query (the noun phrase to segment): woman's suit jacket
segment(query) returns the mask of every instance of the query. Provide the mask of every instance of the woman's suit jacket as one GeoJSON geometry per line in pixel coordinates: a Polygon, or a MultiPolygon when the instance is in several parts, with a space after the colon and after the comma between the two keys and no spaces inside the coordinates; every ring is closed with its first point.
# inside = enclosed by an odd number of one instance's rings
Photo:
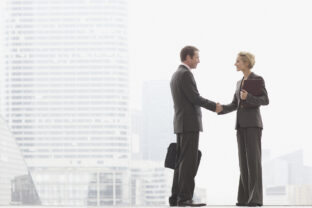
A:
{"type": "Polygon", "coordinates": [[[244,128],[249,127],[256,127],[263,128],[262,118],[261,117],[260,110],[260,106],[263,105],[267,105],[269,104],[269,100],[264,80],[261,76],[256,75],[255,73],[251,72],[247,80],[256,79],[258,79],[263,80],[262,95],[260,96],[255,96],[250,93],[248,93],[246,100],[241,100],[240,97],[241,84],[243,80],[243,79],[238,81],[237,84],[236,89],[233,100],[231,103],[227,105],[223,105],[223,111],[219,113],[219,115],[228,113],[237,110],[236,125],[235,129],[238,129],[240,127],[244,128]],[[248,105],[243,105],[246,103],[248,105]]]}

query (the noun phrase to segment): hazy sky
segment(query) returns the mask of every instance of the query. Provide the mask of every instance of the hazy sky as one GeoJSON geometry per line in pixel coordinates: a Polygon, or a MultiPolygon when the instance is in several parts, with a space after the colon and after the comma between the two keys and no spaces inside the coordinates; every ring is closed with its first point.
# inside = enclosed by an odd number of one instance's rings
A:
{"type": "MultiPolygon", "coordinates": [[[[236,72],[234,62],[239,51],[248,51],[253,53],[257,59],[253,71],[264,77],[270,100],[270,105],[261,108],[264,125],[262,142],[263,148],[271,150],[273,157],[299,149],[304,149],[306,165],[312,165],[312,145],[311,120],[312,116],[311,77],[312,22],[311,1],[296,0],[291,1],[283,0],[240,0],[232,1],[217,0],[213,1],[201,0],[131,0],[129,4],[130,8],[129,23],[131,86],[131,107],[141,109],[141,85],[144,80],[163,79],[168,80],[179,65],[179,52],[182,47],[189,44],[194,45],[200,49],[200,63],[194,73],[200,93],[203,97],[226,104],[231,102],[234,94],[236,83],[242,76],[241,72],[236,72]]],[[[226,197],[230,201],[236,198],[238,178],[238,168],[235,127],[235,113],[222,116],[218,116],[211,112],[203,110],[204,131],[200,137],[200,148],[204,152],[203,159],[197,179],[198,183],[208,189],[208,200],[218,201],[218,197],[226,197]],[[227,194],[223,191],[228,185],[227,194]]]]}
{"type": "MultiPolygon", "coordinates": [[[[179,51],[184,45],[193,44],[199,48],[201,61],[194,73],[201,95],[209,99],[223,103],[228,103],[232,100],[236,83],[242,76],[241,72],[236,72],[234,65],[237,53],[242,50],[253,52],[256,57],[256,64],[253,71],[264,77],[270,100],[270,105],[262,108],[264,123],[264,142],[268,147],[275,146],[285,150],[304,147],[308,146],[312,134],[309,128],[312,111],[309,107],[312,103],[310,78],[312,67],[311,59],[312,39],[311,21],[312,17],[310,1],[218,1],[196,0],[189,1],[183,0],[157,1],[147,0],[132,0],[130,4],[130,39],[131,99],[132,108],[141,108],[141,84],[144,80],[163,79],[168,80],[179,64],[179,51]],[[266,137],[270,134],[270,142],[266,137]]],[[[223,129],[218,123],[228,126],[232,131],[234,124],[234,113],[223,116],[216,116],[210,112],[205,111],[204,116],[207,133],[215,128],[223,129]],[[229,120],[229,125],[225,122],[229,120]]]]}
{"type": "MultiPolygon", "coordinates": [[[[141,109],[141,83],[146,80],[161,79],[170,80],[172,74],[179,65],[179,51],[184,45],[193,44],[199,48],[201,61],[194,73],[201,95],[209,99],[223,103],[231,102],[234,92],[236,83],[242,76],[241,72],[236,72],[234,65],[237,53],[243,50],[251,52],[256,55],[256,63],[253,71],[264,77],[270,100],[270,105],[262,108],[264,123],[264,141],[266,145],[266,135],[271,135],[267,146],[275,145],[284,150],[305,147],[312,134],[309,128],[312,111],[309,107],[312,103],[310,78],[312,67],[311,59],[312,39],[312,30],[310,26],[312,22],[312,17],[310,1],[242,1],[172,0],[168,1],[162,0],[155,1],[149,0],[134,0],[129,3],[130,8],[129,23],[131,86],[131,107],[141,109]]],[[[204,110],[206,133],[216,128],[224,129],[219,124],[227,125],[226,120],[230,121],[228,125],[232,131],[234,124],[234,113],[223,116],[218,116],[204,110]]]]}

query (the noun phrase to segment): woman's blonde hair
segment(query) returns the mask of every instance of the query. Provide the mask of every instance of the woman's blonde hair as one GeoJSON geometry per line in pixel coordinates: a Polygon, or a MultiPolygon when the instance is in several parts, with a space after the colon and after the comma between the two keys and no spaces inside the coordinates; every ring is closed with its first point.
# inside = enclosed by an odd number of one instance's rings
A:
{"type": "Polygon", "coordinates": [[[248,52],[241,52],[237,55],[242,59],[243,62],[248,64],[248,68],[250,69],[253,68],[253,67],[255,63],[255,56],[252,54],[248,52]]]}

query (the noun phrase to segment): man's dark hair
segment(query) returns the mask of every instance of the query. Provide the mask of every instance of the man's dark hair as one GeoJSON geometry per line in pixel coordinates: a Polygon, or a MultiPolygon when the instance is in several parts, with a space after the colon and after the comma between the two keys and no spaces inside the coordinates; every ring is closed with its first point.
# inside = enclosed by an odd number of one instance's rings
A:
{"type": "Polygon", "coordinates": [[[180,55],[181,62],[185,61],[188,54],[191,57],[192,59],[195,53],[195,51],[199,51],[196,47],[192,46],[186,46],[181,50],[180,55]]]}

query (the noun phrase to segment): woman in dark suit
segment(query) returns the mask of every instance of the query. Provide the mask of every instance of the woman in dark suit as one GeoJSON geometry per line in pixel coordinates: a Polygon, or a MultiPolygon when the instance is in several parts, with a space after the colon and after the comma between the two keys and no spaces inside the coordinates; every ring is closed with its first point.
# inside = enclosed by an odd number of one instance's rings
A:
{"type": "Polygon", "coordinates": [[[255,63],[254,57],[251,53],[245,52],[239,52],[235,65],[238,71],[242,72],[244,76],[242,79],[237,82],[236,89],[233,100],[229,105],[222,105],[223,109],[219,114],[225,114],[237,110],[236,127],[239,159],[240,175],[237,201],[236,206],[263,206],[262,176],[261,153],[261,140],[263,125],[260,112],[260,105],[269,105],[269,100],[263,78],[250,71],[255,63]],[[255,79],[261,80],[262,85],[261,88],[261,96],[256,96],[243,90],[245,80],[252,80],[255,79]]]}

